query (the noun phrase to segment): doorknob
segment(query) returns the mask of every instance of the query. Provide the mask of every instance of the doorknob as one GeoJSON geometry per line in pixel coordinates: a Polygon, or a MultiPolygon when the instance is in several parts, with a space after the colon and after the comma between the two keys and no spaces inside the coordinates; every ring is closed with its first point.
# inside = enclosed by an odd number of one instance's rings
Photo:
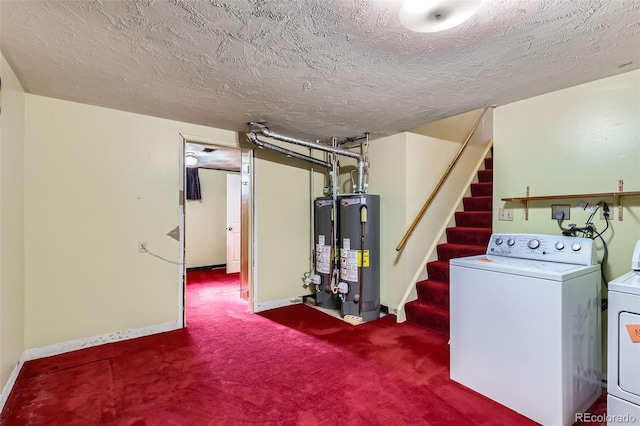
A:
{"type": "Polygon", "coordinates": [[[232,231],[234,229],[232,227],[228,227],[227,229],[228,231],[232,231]]]}

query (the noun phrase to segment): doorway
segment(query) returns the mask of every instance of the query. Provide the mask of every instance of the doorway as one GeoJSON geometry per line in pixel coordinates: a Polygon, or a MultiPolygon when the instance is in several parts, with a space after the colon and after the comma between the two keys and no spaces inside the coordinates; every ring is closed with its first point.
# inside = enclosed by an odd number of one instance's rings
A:
{"type": "Polygon", "coordinates": [[[182,269],[180,279],[180,302],[183,315],[183,326],[186,326],[186,295],[188,282],[198,282],[200,286],[204,281],[210,281],[214,285],[224,282],[226,288],[230,288],[228,283],[237,281],[236,296],[248,302],[248,310],[253,311],[250,263],[251,249],[250,245],[252,229],[250,220],[252,201],[251,150],[216,144],[214,140],[206,140],[183,135],[183,141],[180,158],[182,174],[180,208],[181,212],[180,239],[182,250],[182,269]],[[200,200],[189,200],[187,196],[188,174],[190,179],[194,171],[189,169],[196,168],[200,184],[200,200]]]}
{"type": "Polygon", "coordinates": [[[241,236],[242,232],[241,225],[241,178],[240,174],[227,174],[226,178],[226,265],[227,273],[233,273],[240,272],[241,266],[241,236]]]}

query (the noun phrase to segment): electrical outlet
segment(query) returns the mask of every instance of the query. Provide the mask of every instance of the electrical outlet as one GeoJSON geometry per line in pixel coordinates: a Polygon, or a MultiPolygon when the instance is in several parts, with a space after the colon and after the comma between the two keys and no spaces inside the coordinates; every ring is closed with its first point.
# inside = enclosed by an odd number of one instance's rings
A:
{"type": "MultiPolygon", "coordinates": [[[[602,207],[600,207],[599,210],[599,219],[601,220],[605,220],[604,215],[604,211],[602,207]]],[[[610,206],[609,209],[609,220],[613,220],[614,216],[613,207],[610,206]]]]}
{"type": "Polygon", "coordinates": [[[147,244],[147,242],[145,242],[139,241],[138,245],[139,249],[139,253],[144,253],[148,251],[147,244]]]}
{"type": "Polygon", "coordinates": [[[499,220],[502,221],[513,221],[513,209],[501,208],[499,208],[499,220]]]}
{"type": "Polygon", "coordinates": [[[562,217],[563,220],[569,220],[570,218],[570,210],[571,206],[570,205],[566,205],[562,204],[564,205],[551,205],[551,219],[554,220],[558,220],[559,218],[558,214],[562,213],[564,214],[562,217]]]}

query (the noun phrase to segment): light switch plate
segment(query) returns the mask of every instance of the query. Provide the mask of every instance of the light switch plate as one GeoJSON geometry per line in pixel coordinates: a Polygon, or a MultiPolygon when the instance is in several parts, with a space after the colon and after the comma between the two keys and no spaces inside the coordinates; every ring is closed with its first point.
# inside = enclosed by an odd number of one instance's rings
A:
{"type": "Polygon", "coordinates": [[[513,209],[501,208],[499,208],[499,220],[502,221],[513,221],[513,209]]]}

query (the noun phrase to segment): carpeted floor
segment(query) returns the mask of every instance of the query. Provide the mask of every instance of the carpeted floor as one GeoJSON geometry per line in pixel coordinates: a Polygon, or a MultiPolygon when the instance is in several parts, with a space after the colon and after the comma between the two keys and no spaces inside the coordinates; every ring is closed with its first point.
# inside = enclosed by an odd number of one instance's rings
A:
{"type": "Polygon", "coordinates": [[[528,425],[534,423],[506,408],[449,380],[447,336],[409,323],[396,324],[392,316],[354,327],[305,305],[296,305],[253,315],[246,312],[246,303],[240,299],[237,273],[227,277],[218,272],[198,273],[188,275],[187,329],[86,349],[26,363],[0,418],[1,425],[373,425],[528,425]]]}

